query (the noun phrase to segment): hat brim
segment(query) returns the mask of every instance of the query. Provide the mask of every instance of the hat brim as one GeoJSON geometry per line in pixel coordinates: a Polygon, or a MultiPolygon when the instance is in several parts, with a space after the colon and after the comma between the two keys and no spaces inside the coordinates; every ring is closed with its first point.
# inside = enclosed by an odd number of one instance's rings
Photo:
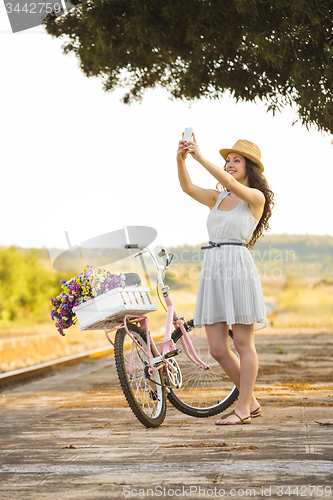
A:
{"type": "Polygon", "coordinates": [[[240,154],[260,166],[261,172],[265,171],[264,170],[264,167],[260,160],[256,157],[251,155],[252,154],[244,154],[244,152],[234,149],[221,149],[219,152],[224,159],[226,160],[229,153],[236,153],[240,154]]]}

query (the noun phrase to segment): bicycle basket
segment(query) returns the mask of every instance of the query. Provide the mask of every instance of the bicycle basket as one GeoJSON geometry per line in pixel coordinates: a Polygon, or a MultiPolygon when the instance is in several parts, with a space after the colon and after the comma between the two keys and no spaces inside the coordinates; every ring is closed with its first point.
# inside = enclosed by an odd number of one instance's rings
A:
{"type": "Polygon", "coordinates": [[[150,288],[140,287],[126,287],[124,288],[117,288],[110,291],[73,308],[78,320],[78,325],[80,330],[95,330],[104,329],[104,322],[108,321],[116,326],[122,323],[123,319],[127,314],[136,315],[142,315],[158,309],[152,301],[150,288]]]}

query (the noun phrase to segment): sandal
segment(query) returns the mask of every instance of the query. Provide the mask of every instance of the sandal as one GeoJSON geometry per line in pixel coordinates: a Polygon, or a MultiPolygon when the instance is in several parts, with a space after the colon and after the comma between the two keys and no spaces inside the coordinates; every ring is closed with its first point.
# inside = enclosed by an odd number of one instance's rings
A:
{"type": "MultiPolygon", "coordinates": [[[[259,404],[259,407],[255,410],[252,412],[250,412],[250,416],[253,418],[255,418],[263,415],[261,411],[261,407],[259,404]]],[[[235,413],[234,409],[233,411],[230,412],[221,416],[220,420],[224,419],[231,415],[235,413]]]]}
{"type": "Polygon", "coordinates": [[[216,425],[238,425],[247,424],[251,424],[251,415],[247,416],[249,417],[242,418],[235,412],[230,413],[234,415],[240,420],[236,422],[224,423],[222,423],[222,418],[215,422],[216,425]]]}
{"type": "Polygon", "coordinates": [[[255,410],[252,412],[250,412],[250,416],[253,418],[260,417],[258,416],[263,416],[262,412],[261,411],[261,407],[259,404],[259,407],[255,410]]]}

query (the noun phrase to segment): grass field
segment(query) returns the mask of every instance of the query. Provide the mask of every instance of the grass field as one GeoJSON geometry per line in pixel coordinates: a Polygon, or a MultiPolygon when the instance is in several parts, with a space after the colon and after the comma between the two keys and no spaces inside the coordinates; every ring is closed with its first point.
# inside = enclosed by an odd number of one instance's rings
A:
{"type": "Polygon", "coordinates": [[[286,277],[285,283],[281,290],[277,296],[277,303],[274,314],[274,325],[278,327],[333,327],[333,281],[332,279],[297,277],[286,277]]]}

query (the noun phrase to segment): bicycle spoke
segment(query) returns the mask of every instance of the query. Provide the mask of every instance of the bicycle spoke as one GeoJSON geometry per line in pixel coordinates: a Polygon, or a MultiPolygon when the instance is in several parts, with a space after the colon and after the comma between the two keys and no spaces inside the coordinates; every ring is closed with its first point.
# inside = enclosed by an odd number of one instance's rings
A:
{"type": "Polygon", "coordinates": [[[162,423],[165,417],[166,409],[165,395],[162,376],[159,370],[149,376],[147,370],[149,365],[147,353],[148,351],[145,336],[141,329],[134,325],[130,325],[130,332],[136,342],[132,340],[131,351],[131,355],[124,357],[124,345],[129,337],[125,329],[118,330],[115,339],[115,358],[118,375],[126,398],[135,416],[147,427],[156,427],[162,423]],[[139,347],[142,346],[143,350],[139,347]]]}
{"type": "MultiPolygon", "coordinates": [[[[205,333],[203,329],[196,329],[193,344],[197,356],[210,368],[206,369],[201,365],[197,365],[189,360],[184,352],[177,357],[177,362],[182,375],[182,383],[181,387],[172,388],[168,398],[173,405],[181,411],[190,415],[202,417],[216,414],[228,407],[238,397],[238,392],[226,375],[219,364],[210,355],[208,343],[205,333]]],[[[180,335],[178,330],[176,346],[181,348],[180,335]]],[[[229,345],[233,348],[232,338],[229,345]]]]}

